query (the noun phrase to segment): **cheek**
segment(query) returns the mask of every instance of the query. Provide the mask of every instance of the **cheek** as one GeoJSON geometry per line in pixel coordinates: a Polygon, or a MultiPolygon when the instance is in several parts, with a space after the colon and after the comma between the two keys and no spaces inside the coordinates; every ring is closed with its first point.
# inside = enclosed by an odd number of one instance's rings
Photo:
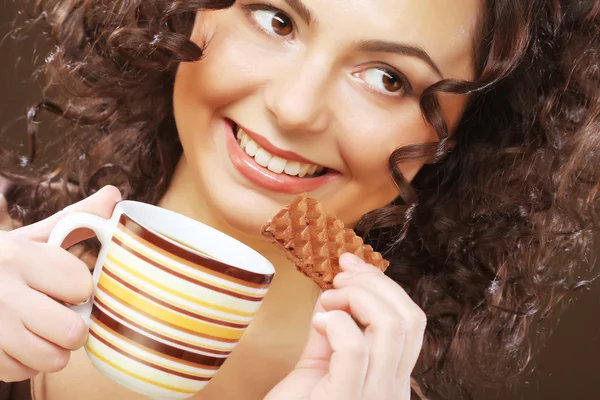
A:
{"type": "MultiPolygon", "coordinates": [[[[371,185],[389,184],[389,160],[391,155],[396,149],[406,146],[438,141],[437,136],[431,127],[424,121],[417,101],[408,100],[403,105],[398,107],[394,110],[384,111],[372,109],[361,112],[355,112],[347,119],[347,123],[343,131],[348,132],[339,144],[345,161],[355,180],[367,182],[371,185]]],[[[411,181],[424,163],[423,159],[402,163],[401,170],[407,179],[411,181]]]]}
{"type": "Polygon", "coordinates": [[[186,100],[206,108],[217,109],[249,95],[257,88],[268,74],[264,70],[259,68],[262,62],[260,55],[249,51],[244,32],[240,32],[239,23],[232,23],[236,17],[230,14],[234,11],[222,11],[199,13],[191,39],[197,44],[205,49],[204,56],[200,61],[193,63],[185,63],[180,65],[177,75],[178,85],[185,88],[179,92],[186,95],[186,100]]]}

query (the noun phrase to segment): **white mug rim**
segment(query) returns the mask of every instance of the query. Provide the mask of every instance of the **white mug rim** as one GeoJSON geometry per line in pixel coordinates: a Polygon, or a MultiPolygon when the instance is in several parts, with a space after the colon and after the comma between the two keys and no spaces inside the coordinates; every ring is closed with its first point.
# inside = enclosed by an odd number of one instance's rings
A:
{"type": "MultiPolygon", "coordinates": [[[[122,200],[116,204],[115,211],[121,211],[116,214],[119,219],[122,213],[145,229],[164,240],[168,241],[182,251],[191,253],[199,257],[221,264],[235,270],[248,272],[263,275],[273,275],[275,272],[274,267],[268,259],[258,252],[242,242],[212,227],[186,216],[173,211],[150,204],[142,202],[130,200],[122,200]],[[172,223],[191,227],[195,230],[202,230],[210,233],[210,237],[221,242],[225,242],[227,246],[231,248],[230,259],[224,259],[221,257],[210,258],[191,247],[186,246],[174,240],[162,233],[163,229],[157,229],[153,225],[153,221],[148,221],[148,216],[142,213],[149,212],[164,216],[169,216],[174,222],[172,223]],[[239,252],[243,253],[244,262],[232,262],[233,259],[240,259],[239,252]]],[[[173,226],[164,224],[166,231],[173,226]]],[[[190,240],[185,240],[185,242],[190,242],[190,240]]]]}

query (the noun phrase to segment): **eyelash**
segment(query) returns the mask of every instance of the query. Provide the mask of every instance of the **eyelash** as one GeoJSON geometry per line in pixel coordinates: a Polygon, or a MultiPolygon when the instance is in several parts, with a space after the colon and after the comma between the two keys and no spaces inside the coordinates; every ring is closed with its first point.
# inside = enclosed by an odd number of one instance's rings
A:
{"type": "Polygon", "coordinates": [[[386,97],[391,97],[395,98],[402,97],[413,94],[413,89],[411,83],[405,75],[389,65],[373,65],[365,68],[358,72],[352,74],[353,77],[358,80],[361,85],[365,86],[366,89],[378,95],[382,95],[386,97]],[[392,76],[400,81],[402,85],[402,89],[397,92],[388,92],[380,90],[370,84],[366,83],[364,79],[360,78],[358,75],[362,74],[370,70],[378,70],[386,74],[392,75],[392,76]]]}
{"type": "MultiPolygon", "coordinates": [[[[397,93],[384,92],[363,81],[363,80],[357,76],[358,72],[351,75],[356,78],[368,90],[378,95],[384,96],[388,98],[393,97],[403,97],[412,93],[412,86],[407,78],[401,73],[394,68],[387,65],[383,66],[374,65],[365,70],[361,70],[360,74],[370,69],[377,69],[383,72],[398,78],[403,83],[403,88],[397,93]]],[[[280,13],[286,16],[292,24],[293,32],[297,32],[297,26],[293,18],[280,9],[270,4],[243,4],[241,7],[250,22],[254,25],[257,30],[271,38],[275,38],[279,40],[288,41],[290,39],[284,39],[279,35],[269,32],[258,23],[253,16],[252,13],[256,11],[268,11],[276,13],[280,13]]]]}
{"type": "Polygon", "coordinates": [[[249,20],[261,33],[265,34],[271,38],[276,38],[280,40],[289,41],[282,38],[281,36],[272,34],[259,25],[252,15],[253,12],[258,11],[268,11],[276,13],[280,13],[284,15],[289,19],[292,24],[293,32],[297,32],[297,26],[293,18],[286,13],[280,9],[276,7],[269,4],[248,4],[244,5],[240,5],[249,20]]]}

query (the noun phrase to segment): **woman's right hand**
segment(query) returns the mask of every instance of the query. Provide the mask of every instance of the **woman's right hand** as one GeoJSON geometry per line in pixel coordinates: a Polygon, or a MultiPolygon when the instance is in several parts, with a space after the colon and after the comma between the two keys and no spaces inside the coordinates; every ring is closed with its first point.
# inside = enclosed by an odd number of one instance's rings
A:
{"type": "Polygon", "coordinates": [[[64,249],[93,235],[90,230],[79,230],[72,233],[65,241],[62,248],[46,244],[53,228],[61,217],[72,212],[87,212],[106,218],[110,217],[116,204],[122,196],[115,187],[106,187],[90,197],[69,207],[46,220],[9,232],[0,232],[0,381],[11,382],[26,380],[42,372],[57,372],[67,365],[71,351],[78,349],[84,344],[87,337],[87,328],[81,316],[53,299],[70,304],[79,304],[89,299],[93,289],[92,278],[86,264],[64,249]]]}

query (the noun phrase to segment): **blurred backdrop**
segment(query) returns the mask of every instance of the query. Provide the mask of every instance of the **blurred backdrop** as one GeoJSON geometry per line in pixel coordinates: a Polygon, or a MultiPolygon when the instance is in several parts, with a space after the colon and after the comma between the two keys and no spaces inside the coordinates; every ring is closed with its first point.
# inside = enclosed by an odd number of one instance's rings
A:
{"type": "MultiPolygon", "coordinates": [[[[514,390],[509,392],[480,394],[475,399],[524,399],[528,400],[581,399],[600,399],[600,356],[600,281],[594,284],[590,289],[580,293],[573,305],[563,314],[559,325],[546,346],[536,358],[536,372],[527,378],[525,382],[514,390]]],[[[17,14],[19,1],[0,0],[0,144],[4,146],[20,146],[25,143],[26,127],[24,119],[28,106],[33,105],[40,97],[40,90],[32,81],[31,77],[33,70],[32,66],[37,59],[33,50],[35,37],[28,40],[13,40],[9,33],[14,29],[13,22],[17,14]]],[[[44,52],[40,51],[40,57],[44,57],[44,52]]]]}

